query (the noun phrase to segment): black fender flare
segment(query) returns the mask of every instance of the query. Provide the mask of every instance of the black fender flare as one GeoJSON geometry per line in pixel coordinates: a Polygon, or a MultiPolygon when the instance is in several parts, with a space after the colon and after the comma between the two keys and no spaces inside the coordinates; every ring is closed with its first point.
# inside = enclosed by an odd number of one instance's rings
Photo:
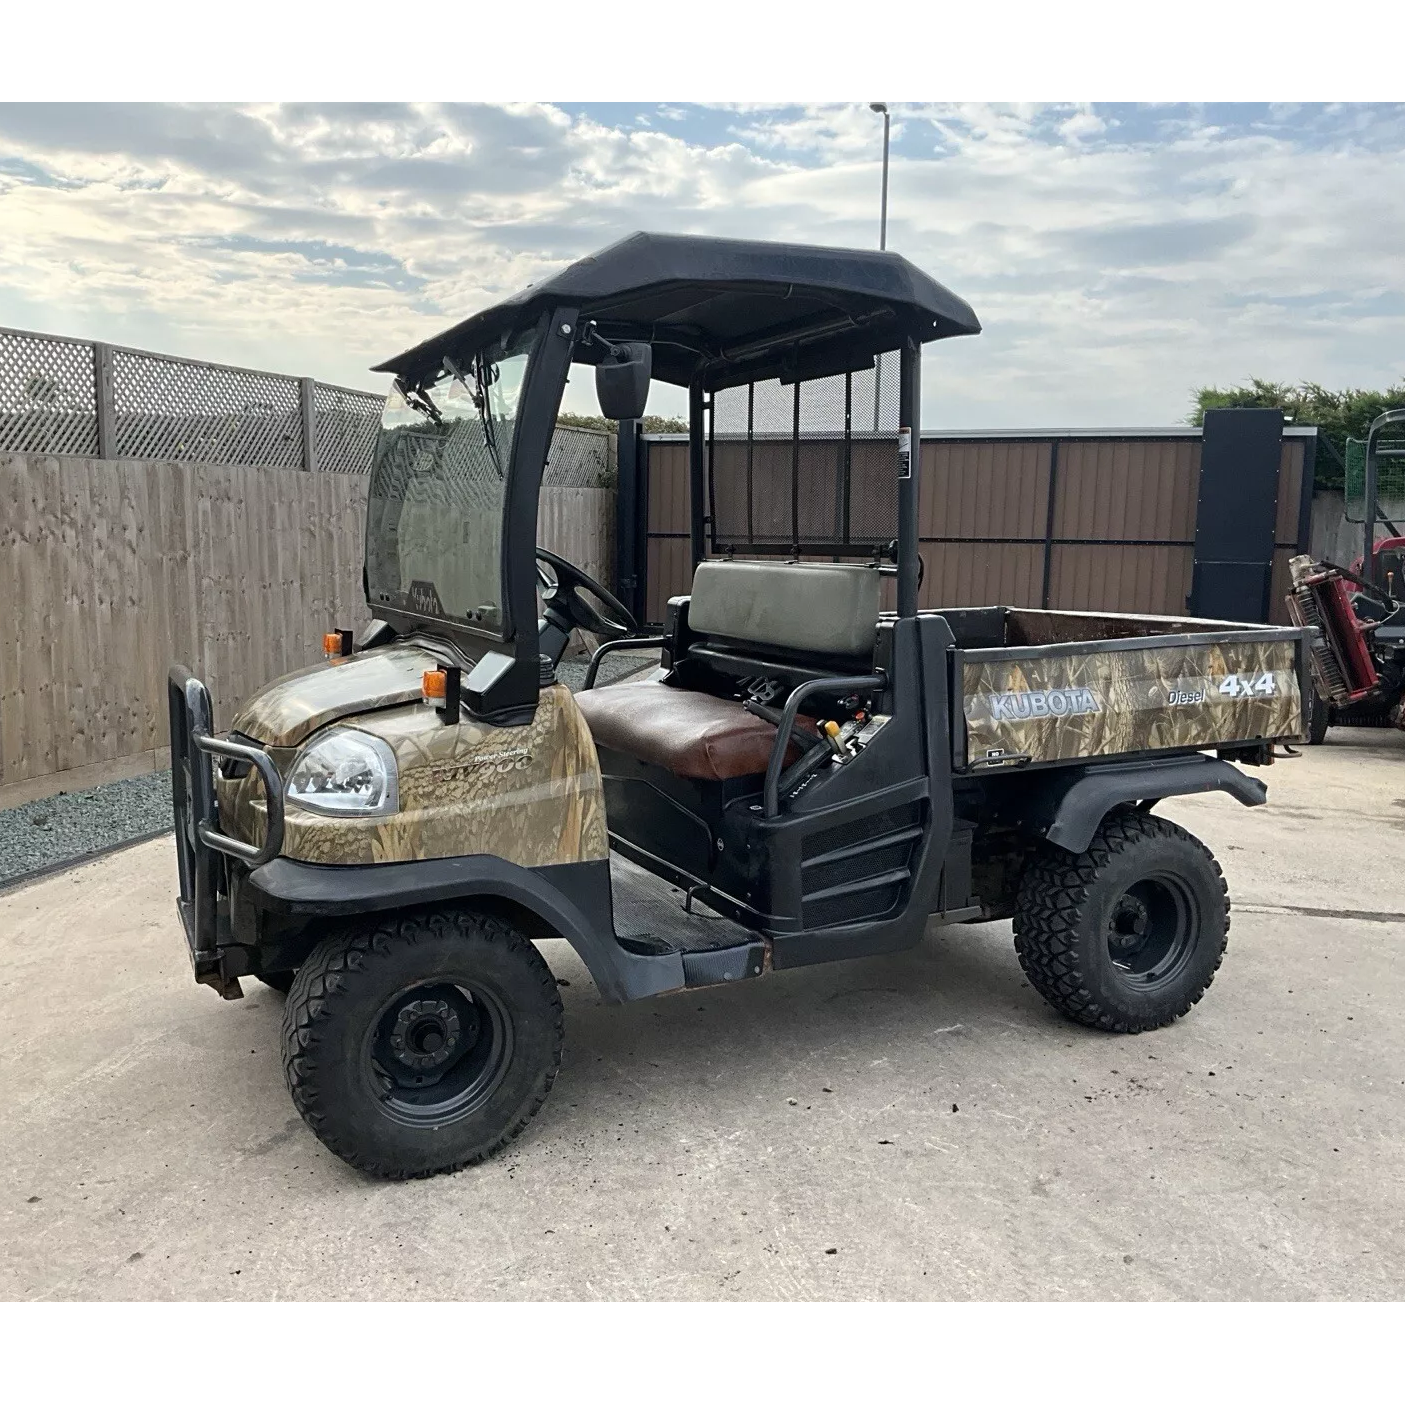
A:
{"type": "Polygon", "coordinates": [[[1074,853],[1085,852],[1104,816],[1117,805],[1218,790],[1227,792],[1245,806],[1261,805],[1267,800],[1267,786],[1226,761],[1204,755],[1167,759],[1071,768],[1066,772],[1055,772],[1038,785],[1029,813],[1029,822],[1034,829],[1051,842],[1074,853]]]}
{"type": "Polygon", "coordinates": [[[606,1002],[622,1002],[684,987],[685,977],[679,954],[642,955],[628,951],[617,942],[613,927],[608,859],[528,868],[492,855],[476,855],[364,865],[325,865],[279,857],[251,871],[242,886],[252,906],[278,916],[349,917],[475,898],[495,899],[527,909],[548,930],[569,942],[583,961],[606,1002]]]}

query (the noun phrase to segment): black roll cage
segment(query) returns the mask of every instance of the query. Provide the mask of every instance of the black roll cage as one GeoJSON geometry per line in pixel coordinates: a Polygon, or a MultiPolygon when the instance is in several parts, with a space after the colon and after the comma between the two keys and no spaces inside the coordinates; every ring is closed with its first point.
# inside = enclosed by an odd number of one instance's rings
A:
{"type": "MultiPolygon", "coordinates": [[[[468,705],[481,719],[517,722],[535,707],[540,685],[535,559],[538,496],[569,366],[598,363],[612,341],[646,342],[653,348],[655,379],[687,387],[689,398],[689,461],[693,566],[706,556],[707,397],[718,390],[772,378],[789,385],[873,367],[883,353],[899,352],[899,425],[893,471],[897,476],[897,616],[915,616],[920,578],[917,513],[920,472],[920,373],[923,342],[979,332],[980,325],[968,305],[895,253],[637,233],[374,368],[413,389],[433,382],[448,359],[459,361],[484,340],[535,321],[541,332],[525,378],[511,450],[502,523],[502,627],[499,636],[455,621],[368,606],[395,629],[443,634],[475,661],[463,684],[468,705]]],[[[628,485],[638,499],[646,487],[632,474],[628,485]]]]}

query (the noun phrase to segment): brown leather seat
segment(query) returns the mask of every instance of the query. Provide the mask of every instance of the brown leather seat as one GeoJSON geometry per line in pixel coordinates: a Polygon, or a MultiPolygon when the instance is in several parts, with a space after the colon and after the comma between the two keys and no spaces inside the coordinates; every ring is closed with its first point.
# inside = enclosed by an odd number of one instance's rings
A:
{"type": "MultiPolygon", "coordinates": [[[[718,781],[765,772],[777,731],[770,723],[747,712],[740,702],[671,686],[655,680],[599,687],[575,695],[598,746],[620,752],[689,778],[718,781]]],[[[799,752],[792,744],[790,760],[799,752]]]]}

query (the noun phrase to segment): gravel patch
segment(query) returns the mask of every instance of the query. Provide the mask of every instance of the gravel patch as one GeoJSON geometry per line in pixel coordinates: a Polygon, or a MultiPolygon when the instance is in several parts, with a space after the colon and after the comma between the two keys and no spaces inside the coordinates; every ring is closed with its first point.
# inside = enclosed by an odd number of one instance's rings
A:
{"type": "Polygon", "coordinates": [[[0,887],[32,872],[81,857],[92,852],[168,829],[172,826],[170,771],[162,771],[108,783],[85,791],[64,793],[0,812],[0,887]]]}
{"type": "MultiPolygon", "coordinates": [[[[79,858],[117,844],[168,830],[172,823],[170,771],[161,771],[27,803],[10,810],[0,810],[0,888],[36,871],[79,858]]],[[[603,660],[597,683],[604,685],[658,664],[657,649],[648,651],[618,651],[603,660]]],[[[557,674],[574,693],[583,683],[589,661],[562,661],[557,674]]]]}
{"type": "MultiPolygon", "coordinates": [[[[602,661],[597,678],[597,686],[602,686],[658,665],[659,653],[657,647],[647,650],[621,650],[606,656],[602,661]]],[[[558,678],[573,692],[579,691],[584,681],[588,667],[589,659],[581,660],[563,660],[557,667],[558,678]]]]}

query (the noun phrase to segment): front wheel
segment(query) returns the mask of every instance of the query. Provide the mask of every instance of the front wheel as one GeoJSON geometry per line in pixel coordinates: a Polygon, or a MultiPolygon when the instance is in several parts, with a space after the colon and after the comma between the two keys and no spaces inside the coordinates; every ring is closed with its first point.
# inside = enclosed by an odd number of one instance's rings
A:
{"type": "Polygon", "coordinates": [[[391,1180],[453,1171],[486,1158],[519,1133],[545,1100],[560,1064],[563,1007],[548,967],[527,937],[501,918],[455,909],[385,918],[375,926],[327,937],[299,969],[287,1001],[283,1027],[285,1076],[297,1110],[323,1143],[340,1158],[369,1173],[391,1180]]]}
{"type": "Polygon", "coordinates": [[[1229,924],[1229,902],[1221,869],[1206,847],[1181,827],[1147,813],[1122,811],[1106,817],[1083,855],[1051,849],[1029,866],[1022,879],[1014,925],[1016,952],[1032,985],[1058,1011],[1084,1025],[1119,1033],[1136,1033],[1168,1024],[1187,1013],[1203,995],[1223,959],[1229,924]]]}

